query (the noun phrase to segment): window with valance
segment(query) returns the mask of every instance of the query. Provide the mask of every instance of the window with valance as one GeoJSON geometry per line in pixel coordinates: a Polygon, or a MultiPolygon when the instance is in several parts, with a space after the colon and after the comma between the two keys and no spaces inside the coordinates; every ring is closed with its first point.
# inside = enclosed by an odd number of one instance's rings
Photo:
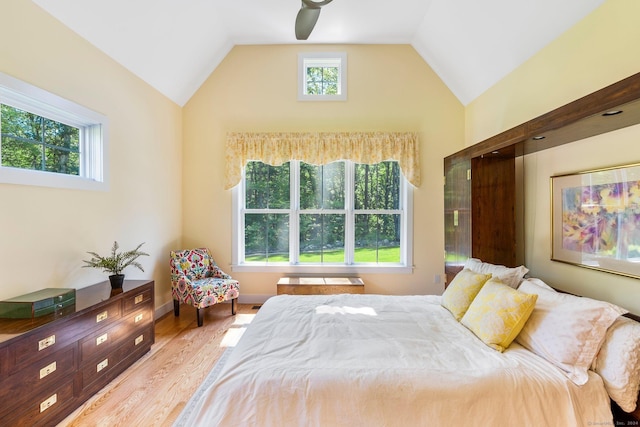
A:
{"type": "Polygon", "coordinates": [[[398,162],[404,176],[408,182],[417,187],[420,185],[420,173],[417,134],[408,132],[354,132],[318,133],[247,133],[237,132],[228,134],[227,139],[225,183],[225,189],[230,189],[240,183],[243,169],[247,162],[253,160],[276,166],[291,160],[297,160],[316,165],[324,165],[339,160],[348,160],[363,164],[373,164],[388,160],[394,160],[398,162]]]}
{"type": "Polygon", "coordinates": [[[410,185],[420,185],[417,138],[415,133],[377,133],[230,133],[227,142],[225,188],[234,188],[234,206],[238,213],[234,217],[234,242],[233,269],[241,271],[276,270],[291,273],[347,273],[372,269],[376,271],[411,272],[412,196],[410,185]]]}

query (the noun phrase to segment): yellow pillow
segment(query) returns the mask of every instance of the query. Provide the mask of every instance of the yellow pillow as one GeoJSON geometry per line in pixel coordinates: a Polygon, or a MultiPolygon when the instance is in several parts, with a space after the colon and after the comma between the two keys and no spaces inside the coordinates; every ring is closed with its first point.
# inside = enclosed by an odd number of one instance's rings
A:
{"type": "Polygon", "coordinates": [[[533,294],[527,294],[514,289],[495,278],[491,278],[482,288],[475,298],[462,318],[461,323],[469,329],[487,345],[501,352],[509,346],[522,329],[534,308],[539,295],[533,294]]]}
{"type": "Polygon", "coordinates": [[[491,278],[491,274],[483,274],[474,272],[468,269],[462,269],[455,277],[443,293],[442,298],[441,305],[448,309],[459,322],[484,284],[491,278]]]}

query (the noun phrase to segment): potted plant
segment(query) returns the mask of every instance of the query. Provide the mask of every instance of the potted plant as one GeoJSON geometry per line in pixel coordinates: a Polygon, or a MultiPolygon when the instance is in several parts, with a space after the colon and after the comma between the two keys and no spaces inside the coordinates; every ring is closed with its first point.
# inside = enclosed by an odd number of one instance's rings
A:
{"type": "Polygon", "coordinates": [[[133,266],[144,272],[143,266],[135,260],[141,256],[149,256],[146,253],[139,250],[144,243],[139,244],[135,249],[124,252],[118,252],[119,246],[115,240],[110,255],[103,257],[94,252],[86,252],[93,257],[89,260],[82,260],[86,264],[82,267],[88,267],[99,268],[106,272],[111,273],[109,279],[113,289],[121,288],[125,277],[123,270],[129,266],[133,266]]]}

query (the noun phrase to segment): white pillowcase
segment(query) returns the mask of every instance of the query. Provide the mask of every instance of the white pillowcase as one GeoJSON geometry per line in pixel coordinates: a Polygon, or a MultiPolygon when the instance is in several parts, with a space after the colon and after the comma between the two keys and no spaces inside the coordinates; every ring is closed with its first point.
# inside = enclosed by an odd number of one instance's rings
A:
{"type": "Polygon", "coordinates": [[[609,396],[626,412],[633,412],[636,408],[638,395],[640,387],[640,323],[625,317],[619,317],[607,331],[603,344],[591,368],[602,377],[609,396]]]}
{"type": "Polygon", "coordinates": [[[601,346],[608,328],[621,315],[627,311],[613,304],[584,297],[579,297],[546,289],[529,280],[524,280],[518,289],[522,292],[539,295],[536,306],[524,327],[516,339],[518,343],[562,369],[575,384],[582,385],[588,381],[588,372],[601,346]]]}
{"type": "Polygon", "coordinates": [[[492,278],[498,278],[504,283],[513,288],[516,289],[522,280],[525,274],[529,271],[526,267],[522,266],[511,268],[501,265],[496,265],[484,262],[479,259],[473,258],[469,258],[466,262],[464,267],[477,273],[486,274],[492,274],[492,278]]]}
{"type": "Polygon", "coordinates": [[[541,280],[537,278],[528,278],[521,282],[521,285],[525,281],[527,281],[547,290],[557,293],[557,291],[547,284],[541,280]]]}

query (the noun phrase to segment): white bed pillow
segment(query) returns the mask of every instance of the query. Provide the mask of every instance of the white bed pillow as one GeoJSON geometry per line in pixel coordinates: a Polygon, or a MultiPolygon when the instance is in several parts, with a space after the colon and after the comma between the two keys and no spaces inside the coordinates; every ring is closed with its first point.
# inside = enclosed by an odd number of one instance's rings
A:
{"type": "Polygon", "coordinates": [[[545,289],[553,292],[557,292],[556,290],[544,282],[540,279],[536,278],[526,278],[528,279],[524,279],[521,283],[520,286],[526,281],[532,282],[534,284],[545,289]]]}
{"type": "Polygon", "coordinates": [[[602,377],[609,396],[626,412],[632,412],[636,409],[638,395],[640,387],[640,323],[625,317],[619,317],[608,329],[603,343],[592,365],[592,369],[602,377]]]}
{"type": "Polygon", "coordinates": [[[483,274],[491,274],[493,278],[498,278],[504,283],[513,288],[517,288],[526,273],[529,271],[526,267],[522,266],[511,268],[501,265],[497,265],[484,262],[476,258],[469,258],[466,262],[464,267],[475,272],[483,274]]]}
{"type": "Polygon", "coordinates": [[[588,371],[601,346],[608,328],[618,317],[627,312],[621,307],[602,301],[565,294],[546,289],[527,279],[520,285],[519,290],[526,293],[539,295],[536,306],[516,340],[519,344],[542,357],[562,369],[575,384],[582,385],[588,380],[588,371]]]}

